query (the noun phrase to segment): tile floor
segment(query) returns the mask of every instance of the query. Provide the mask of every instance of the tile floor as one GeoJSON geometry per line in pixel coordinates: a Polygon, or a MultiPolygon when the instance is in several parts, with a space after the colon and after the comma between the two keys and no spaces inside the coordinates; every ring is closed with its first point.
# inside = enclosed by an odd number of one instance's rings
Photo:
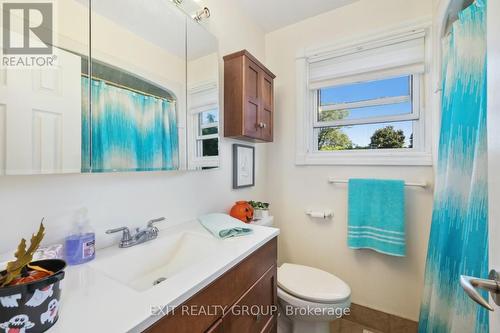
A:
{"type": "Polygon", "coordinates": [[[331,329],[331,333],[416,333],[418,330],[418,323],[413,321],[389,314],[366,307],[355,304],[351,304],[351,314],[339,320],[332,322],[331,329]]]}

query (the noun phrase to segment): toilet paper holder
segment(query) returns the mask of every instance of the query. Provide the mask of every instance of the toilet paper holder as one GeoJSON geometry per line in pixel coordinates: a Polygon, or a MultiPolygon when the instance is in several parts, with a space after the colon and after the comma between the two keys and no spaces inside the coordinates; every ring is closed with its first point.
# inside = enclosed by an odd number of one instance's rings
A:
{"type": "Polygon", "coordinates": [[[323,211],[316,211],[308,210],[304,213],[312,218],[321,218],[323,219],[332,218],[334,214],[333,213],[333,212],[329,210],[323,211]]]}

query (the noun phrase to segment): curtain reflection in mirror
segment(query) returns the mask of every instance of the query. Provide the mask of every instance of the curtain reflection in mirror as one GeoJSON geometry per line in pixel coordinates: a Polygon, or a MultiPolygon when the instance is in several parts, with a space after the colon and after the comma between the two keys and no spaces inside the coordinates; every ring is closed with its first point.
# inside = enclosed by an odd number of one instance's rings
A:
{"type": "MultiPolygon", "coordinates": [[[[82,154],[82,156],[90,156],[91,160],[82,157],[83,172],[88,172],[90,168],[92,172],[175,170],[179,168],[179,143],[175,102],[164,98],[155,97],[112,85],[102,81],[92,79],[91,90],[92,101],[91,122],[91,132],[83,131],[82,146],[82,151],[90,151],[90,154],[82,154]]],[[[88,90],[82,89],[83,102],[82,126],[88,126],[90,118],[89,111],[85,106],[89,99],[88,90]]],[[[82,87],[86,87],[89,81],[88,77],[82,77],[82,87]]]]}

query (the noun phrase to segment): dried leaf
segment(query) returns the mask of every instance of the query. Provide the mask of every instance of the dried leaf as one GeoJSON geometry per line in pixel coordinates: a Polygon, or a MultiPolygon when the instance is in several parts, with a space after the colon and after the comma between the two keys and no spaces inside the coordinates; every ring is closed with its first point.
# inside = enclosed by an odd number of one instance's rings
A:
{"type": "Polygon", "coordinates": [[[34,253],[38,248],[42,240],[43,240],[45,228],[43,225],[43,220],[41,221],[40,227],[36,235],[32,235],[32,237],[30,241],[30,246],[26,253],[27,254],[32,258],[34,253]]]}
{"type": "Polygon", "coordinates": [[[54,274],[54,272],[50,271],[39,266],[33,265],[28,264],[27,267],[32,270],[37,271],[44,272],[50,275],[54,274]]]}
{"type": "Polygon", "coordinates": [[[30,243],[30,247],[26,251],[26,241],[23,237],[15,253],[16,260],[9,262],[6,269],[6,274],[0,278],[0,287],[3,287],[7,285],[21,274],[22,269],[26,266],[32,261],[33,255],[38,248],[44,236],[45,227],[43,225],[43,219],[40,227],[36,235],[32,235],[30,243]]]}

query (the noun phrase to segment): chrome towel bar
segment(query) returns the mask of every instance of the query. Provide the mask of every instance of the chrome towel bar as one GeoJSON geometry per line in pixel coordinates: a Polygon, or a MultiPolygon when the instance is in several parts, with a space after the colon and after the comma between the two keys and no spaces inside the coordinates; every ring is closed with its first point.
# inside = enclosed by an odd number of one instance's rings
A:
{"type": "MultiPolygon", "coordinates": [[[[413,187],[417,187],[426,188],[429,186],[427,182],[405,182],[405,186],[413,187]]],[[[332,178],[330,178],[329,177],[328,182],[332,184],[341,183],[348,183],[348,180],[344,180],[332,178]]]]}

